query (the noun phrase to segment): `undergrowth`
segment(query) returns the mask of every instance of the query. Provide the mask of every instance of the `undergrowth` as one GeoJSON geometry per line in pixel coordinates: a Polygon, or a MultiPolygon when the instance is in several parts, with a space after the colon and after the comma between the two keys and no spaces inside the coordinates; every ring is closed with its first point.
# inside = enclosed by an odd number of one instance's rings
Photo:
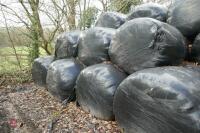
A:
{"type": "Polygon", "coordinates": [[[30,68],[25,68],[27,69],[20,70],[4,71],[0,71],[0,86],[13,85],[21,84],[31,82],[32,78],[31,80],[31,72],[30,68]]]}

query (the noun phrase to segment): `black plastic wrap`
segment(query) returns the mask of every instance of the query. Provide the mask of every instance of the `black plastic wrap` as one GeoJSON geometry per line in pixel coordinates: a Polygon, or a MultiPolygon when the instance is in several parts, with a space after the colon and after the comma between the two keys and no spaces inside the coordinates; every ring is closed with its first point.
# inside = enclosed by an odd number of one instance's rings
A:
{"type": "Polygon", "coordinates": [[[131,75],[120,84],[115,94],[114,101],[114,113],[117,121],[122,128],[128,133],[199,133],[200,131],[200,68],[196,68],[170,67],[165,67],[161,68],[156,68],[148,69],[141,71],[135,73],[131,75]]]}
{"type": "Polygon", "coordinates": [[[200,33],[196,38],[192,46],[191,55],[192,57],[191,58],[198,63],[200,63],[200,33]]]}
{"type": "Polygon", "coordinates": [[[55,59],[62,59],[72,57],[76,57],[77,55],[79,38],[81,33],[81,31],[72,31],[70,32],[66,32],[59,35],[56,41],[55,50],[55,59]]]}
{"type": "Polygon", "coordinates": [[[189,39],[193,39],[199,32],[200,34],[200,16],[199,14],[200,0],[177,0],[171,5],[168,16],[168,20],[167,20],[169,24],[174,26],[182,32],[184,36],[185,36],[189,39]]]}
{"type": "Polygon", "coordinates": [[[175,28],[167,24],[151,18],[137,18],[126,23],[119,28],[116,33],[113,37],[109,50],[109,54],[112,62],[116,64],[130,74],[136,71],[140,70],[159,66],[178,65],[182,62],[185,56],[185,40],[182,34],[175,28]]]}
{"type": "Polygon", "coordinates": [[[94,27],[94,28],[89,29],[82,34],[80,38],[80,40],[78,48],[78,57],[83,63],[84,64],[88,66],[91,65],[101,63],[101,62],[109,60],[108,49],[110,45],[110,40],[111,42],[112,37],[116,30],[109,28],[98,27],[94,27]]]}
{"type": "Polygon", "coordinates": [[[47,73],[49,66],[53,61],[54,57],[52,56],[48,56],[44,57],[40,57],[34,60],[32,67],[31,74],[32,72],[32,78],[35,83],[41,86],[44,86],[45,88],[46,84],[46,79],[47,73]]]}
{"type": "Polygon", "coordinates": [[[68,99],[72,97],[75,97],[75,92],[74,88],[76,83],[76,80],[79,74],[82,69],[82,66],[77,60],[73,59],[62,59],[56,61],[51,64],[48,70],[47,77],[46,79],[48,91],[53,95],[57,97],[58,99],[62,101],[66,99],[68,99]]]}
{"type": "Polygon", "coordinates": [[[123,13],[113,12],[106,12],[102,14],[97,21],[95,25],[95,26],[100,27],[105,27],[117,29],[123,24],[125,23],[126,19],[126,15],[122,14],[123,13]]]}
{"type": "Polygon", "coordinates": [[[161,5],[154,3],[147,3],[145,4],[139,5],[133,8],[130,12],[127,18],[127,20],[131,20],[136,18],[147,17],[156,19],[163,22],[166,22],[167,16],[167,12],[168,12],[167,8],[162,5],[161,5]]]}
{"type": "Polygon", "coordinates": [[[114,119],[113,110],[113,99],[115,91],[121,82],[126,76],[126,74],[125,74],[114,67],[113,65],[109,64],[99,64],[88,67],[81,72],[77,80],[77,84],[76,89],[77,100],[80,105],[85,111],[89,112],[96,117],[106,120],[112,120],[114,119]]]}

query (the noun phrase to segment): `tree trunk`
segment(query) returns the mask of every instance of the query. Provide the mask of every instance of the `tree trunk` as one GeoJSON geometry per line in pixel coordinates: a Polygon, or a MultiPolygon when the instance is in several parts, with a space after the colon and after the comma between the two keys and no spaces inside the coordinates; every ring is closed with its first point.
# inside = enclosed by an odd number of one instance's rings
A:
{"type": "Polygon", "coordinates": [[[38,41],[39,39],[38,40],[38,35],[37,31],[32,31],[31,35],[32,35],[33,40],[31,45],[30,54],[29,52],[30,60],[31,62],[35,61],[33,60],[39,57],[39,48],[40,42],[38,41]]]}
{"type": "Polygon", "coordinates": [[[68,20],[69,30],[73,30],[76,29],[76,0],[68,0],[68,10],[69,12],[67,20],[68,20]]]}

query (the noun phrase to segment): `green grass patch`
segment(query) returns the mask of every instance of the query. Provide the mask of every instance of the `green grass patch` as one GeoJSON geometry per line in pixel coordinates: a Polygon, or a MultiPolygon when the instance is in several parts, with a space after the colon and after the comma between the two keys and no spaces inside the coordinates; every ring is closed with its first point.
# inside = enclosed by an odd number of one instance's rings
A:
{"type": "MultiPolygon", "coordinates": [[[[3,71],[3,72],[6,71],[6,72],[9,71],[19,71],[20,69],[19,64],[15,55],[14,49],[10,47],[2,47],[4,48],[0,48],[0,72],[3,71]]],[[[18,59],[20,63],[21,68],[24,69],[28,69],[26,68],[30,67],[29,57],[29,53],[30,49],[27,47],[23,46],[20,46],[16,47],[16,52],[18,56],[18,59]]],[[[42,49],[40,49],[40,52],[41,56],[45,56],[46,54],[46,52],[42,49]]]]}
{"type": "MultiPolygon", "coordinates": [[[[21,68],[20,68],[16,58],[15,53],[12,47],[0,47],[0,85],[3,84],[11,84],[22,83],[26,82],[31,81],[31,74],[30,72],[31,68],[31,64],[29,61],[29,48],[24,46],[19,46],[17,47],[16,48],[16,53],[17,53],[21,68]]],[[[40,54],[41,56],[45,56],[46,54],[46,52],[42,49],[40,49],[40,54]]]]}
{"type": "MultiPolygon", "coordinates": [[[[3,72],[15,71],[19,71],[20,69],[19,65],[17,61],[17,59],[15,55],[15,53],[13,49],[14,48],[9,47],[5,47],[0,49],[0,70],[1,74],[3,70],[3,72]]],[[[16,50],[20,64],[21,67],[24,68],[28,68],[26,67],[31,66],[29,65],[28,56],[28,48],[26,47],[16,47],[16,50]]]]}

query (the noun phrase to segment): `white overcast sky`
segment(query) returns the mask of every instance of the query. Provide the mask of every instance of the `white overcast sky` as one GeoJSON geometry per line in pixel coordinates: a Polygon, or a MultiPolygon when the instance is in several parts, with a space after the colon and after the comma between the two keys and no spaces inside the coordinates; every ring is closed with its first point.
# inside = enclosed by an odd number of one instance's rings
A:
{"type": "MultiPolygon", "coordinates": [[[[16,1],[18,0],[0,0],[0,3],[2,3],[8,6],[14,10],[16,11],[14,12],[16,12],[22,16],[22,18],[25,16],[24,11],[20,4],[16,1]]],[[[15,22],[9,21],[9,20],[13,20],[17,21],[17,18],[14,17],[10,15],[5,13],[6,15],[6,17],[8,20],[9,26],[23,26],[20,24],[16,24],[15,22]]],[[[48,17],[45,14],[41,13],[40,15],[41,23],[44,25],[50,25],[50,21],[48,17]]],[[[91,0],[91,4],[92,6],[96,6],[97,8],[102,9],[102,7],[98,0],[91,0]]],[[[0,10],[0,27],[4,27],[4,20],[2,12],[0,10]]],[[[50,4],[49,0],[42,0],[41,1],[46,3],[44,4],[50,4]]]]}
{"type": "MultiPolygon", "coordinates": [[[[24,10],[23,9],[19,3],[17,1],[19,0],[0,0],[0,3],[2,3],[10,7],[14,10],[19,14],[23,17],[21,18],[25,18],[24,10]]],[[[41,13],[40,16],[41,21],[42,25],[48,25],[46,26],[50,25],[50,21],[48,17],[44,14],[41,13]]],[[[7,17],[9,26],[23,26],[19,24],[15,24],[17,23],[13,22],[8,20],[13,20],[17,21],[17,19],[10,15],[6,14],[6,19],[7,17]]],[[[100,9],[102,9],[102,6],[98,0],[89,0],[91,1],[91,5],[94,6],[95,6],[100,9]]],[[[0,27],[4,27],[4,21],[1,10],[0,12],[0,27]]],[[[50,0],[40,0],[41,2],[45,2],[45,4],[49,4],[51,3],[50,0]]],[[[169,0],[165,0],[167,1],[169,0]]],[[[49,10],[51,10],[50,8],[49,10]]]]}

